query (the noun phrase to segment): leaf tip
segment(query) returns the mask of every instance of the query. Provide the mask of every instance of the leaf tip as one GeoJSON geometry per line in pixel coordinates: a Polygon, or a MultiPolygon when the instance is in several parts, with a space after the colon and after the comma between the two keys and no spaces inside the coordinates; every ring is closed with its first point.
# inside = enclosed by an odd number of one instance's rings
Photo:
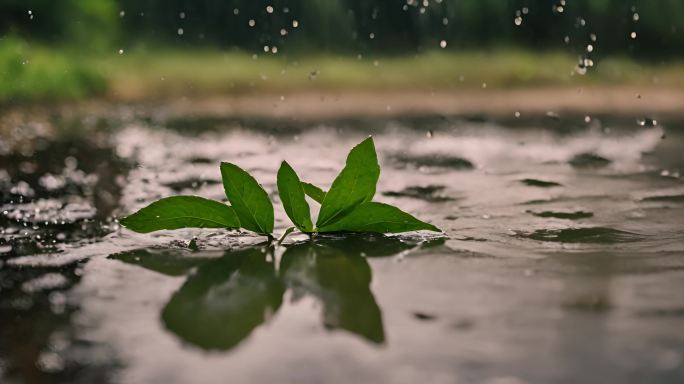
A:
{"type": "Polygon", "coordinates": [[[280,165],[280,169],[292,169],[292,167],[290,166],[288,162],[283,160],[280,165]]]}

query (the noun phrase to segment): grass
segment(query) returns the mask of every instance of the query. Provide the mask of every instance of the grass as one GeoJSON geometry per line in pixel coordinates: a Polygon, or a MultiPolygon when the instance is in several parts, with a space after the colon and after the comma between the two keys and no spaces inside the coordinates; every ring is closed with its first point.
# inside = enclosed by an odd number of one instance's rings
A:
{"type": "Polygon", "coordinates": [[[111,78],[111,95],[126,99],[154,98],[166,95],[231,94],[262,92],[287,92],[307,90],[345,91],[350,90],[439,90],[459,89],[589,85],[651,85],[655,82],[678,87],[684,86],[684,62],[675,62],[664,65],[647,65],[623,58],[610,58],[598,61],[598,65],[583,76],[572,73],[577,59],[564,53],[542,53],[502,50],[491,52],[473,52],[451,53],[432,52],[420,55],[393,57],[306,56],[285,58],[281,56],[261,55],[255,58],[249,54],[238,52],[197,51],[193,52],[161,51],[150,54],[138,52],[98,60],[97,65],[111,78]]]}
{"type": "Polygon", "coordinates": [[[274,93],[309,91],[389,90],[394,91],[435,91],[488,88],[493,89],[525,87],[599,85],[684,87],[684,62],[676,60],[663,64],[648,64],[617,57],[596,60],[597,65],[584,76],[572,73],[578,58],[562,52],[537,52],[508,50],[452,52],[430,52],[419,55],[381,57],[346,55],[305,55],[293,57],[261,53],[256,56],[246,52],[207,50],[176,50],[158,49],[150,51],[134,50],[120,54],[114,50],[104,54],[85,54],[81,57],[71,53],[31,45],[7,38],[0,42],[0,101],[11,101],[70,99],[103,94],[114,99],[142,100],[181,96],[187,97],[219,94],[274,93]]]}
{"type": "Polygon", "coordinates": [[[103,94],[107,88],[107,79],[87,64],[64,52],[31,45],[18,39],[4,38],[0,40],[0,102],[54,101],[58,100],[82,98],[91,95],[103,94]]]}

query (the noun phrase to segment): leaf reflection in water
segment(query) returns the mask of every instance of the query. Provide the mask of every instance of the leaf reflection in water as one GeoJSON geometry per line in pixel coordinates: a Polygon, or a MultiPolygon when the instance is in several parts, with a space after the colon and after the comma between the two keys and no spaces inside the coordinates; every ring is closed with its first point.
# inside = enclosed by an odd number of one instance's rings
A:
{"type": "Polygon", "coordinates": [[[425,244],[395,237],[376,235],[337,234],[316,236],[314,240],[287,245],[277,269],[274,260],[272,247],[264,245],[222,252],[210,251],[191,252],[183,250],[161,249],[141,249],[112,255],[108,258],[135,265],[169,276],[188,276],[187,280],[163,308],[160,318],[167,329],[188,344],[207,350],[227,351],[244,341],[252,331],[275,315],[280,308],[286,291],[290,290],[294,303],[306,296],[321,302],[323,326],[329,330],[345,330],[375,345],[386,342],[381,310],[370,288],[372,272],[366,257],[381,257],[397,255],[425,244]]]}

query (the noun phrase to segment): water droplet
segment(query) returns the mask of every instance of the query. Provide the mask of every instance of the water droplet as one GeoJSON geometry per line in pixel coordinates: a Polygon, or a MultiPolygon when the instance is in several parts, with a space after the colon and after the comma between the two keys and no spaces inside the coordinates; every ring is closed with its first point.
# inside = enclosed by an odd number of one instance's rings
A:
{"type": "Polygon", "coordinates": [[[518,111],[517,110],[514,114],[515,118],[519,118],[521,115],[522,114],[518,111]]]}
{"type": "Polygon", "coordinates": [[[119,49],[118,52],[119,55],[121,55],[125,52],[124,51],[123,49],[119,49]]]}
{"type": "Polygon", "coordinates": [[[565,1],[563,0],[558,4],[556,4],[552,6],[552,11],[555,13],[563,13],[564,11],[564,9],[565,1]]]}
{"type": "Polygon", "coordinates": [[[547,111],[546,114],[547,117],[557,121],[560,120],[560,115],[557,113],[553,111],[547,111]]]}
{"type": "Polygon", "coordinates": [[[633,32],[630,33],[630,37],[633,39],[636,39],[637,35],[637,33],[633,31],[633,32]]]}
{"type": "Polygon", "coordinates": [[[586,73],[588,69],[588,68],[593,67],[594,63],[593,60],[583,55],[582,54],[579,58],[578,64],[575,68],[575,72],[581,75],[587,74],[586,73]]]}
{"type": "Polygon", "coordinates": [[[516,26],[520,26],[521,25],[523,20],[522,21],[522,17],[518,16],[516,18],[515,16],[514,23],[516,26]]]}
{"type": "Polygon", "coordinates": [[[184,32],[183,28],[178,28],[177,30],[177,34],[180,36],[181,36],[185,33],[184,32]]]}
{"type": "Polygon", "coordinates": [[[442,48],[446,48],[447,44],[448,43],[444,40],[441,40],[440,43],[440,47],[442,48]]]}
{"type": "Polygon", "coordinates": [[[637,120],[637,124],[642,127],[652,127],[657,125],[658,124],[656,120],[646,117],[645,118],[641,118],[637,120]]]}
{"type": "Polygon", "coordinates": [[[428,130],[426,133],[426,137],[430,139],[434,137],[434,133],[433,130],[428,130]]]}
{"type": "Polygon", "coordinates": [[[292,23],[293,28],[297,28],[299,26],[299,22],[297,20],[293,20],[292,23]]]}
{"type": "Polygon", "coordinates": [[[590,44],[586,46],[588,47],[586,48],[587,52],[593,52],[594,48],[593,45],[590,44]]]}
{"type": "Polygon", "coordinates": [[[180,12],[179,14],[179,18],[181,19],[185,19],[186,15],[185,12],[180,12]]]}
{"type": "Polygon", "coordinates": [[[250,27],[254,27],[256,24],[255,20],[254,19],[250,19],[248,22],[248,24],[250,27]]]}
{"type": "Polygon", "coordinates": [[[274,12],[274,8],[270,5],[269,4],[266,8],[266,12],[270,14],[272,14],[274,12]]]}
{"type": "Polygon", "coordinates": [[[125,11],[121,10],[119,13],[119,17],[122,18],[125,16],[125,11]]]}

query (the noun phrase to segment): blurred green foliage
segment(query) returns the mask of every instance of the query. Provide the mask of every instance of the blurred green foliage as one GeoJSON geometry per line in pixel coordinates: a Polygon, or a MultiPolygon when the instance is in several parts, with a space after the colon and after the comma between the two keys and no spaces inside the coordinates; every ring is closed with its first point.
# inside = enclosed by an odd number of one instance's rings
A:
{"type": "Polygon", "coordinates": [[[630,54],[642,57],[680,55],[684,50],[684,1],[678,0],[351,0],[37,0],[3,0],[0,4],[0,35],[18,35],[51,43],[67,41],[86,47],[100,47],[109,43],[127,46],[160,44],[185,46],[232,47],[255,50],[276,46],[279,52],[292,51],[380,52],[389,53],[417,52],[437,48],[442,40],[447,42],[447,49],[496,47],[502,45],[523,47],[527,49],[560,49],[565,47],[578,52],[586,49],[587,44],[594,44],[596,54],[611,53],[630,54]],[[513,22],[520,15],[520,26],[513,22]],[[633,31],[638,38],[630,37],[633,31]]]}
{"type": "Polygon", "coordinates": [[[265,89],[401,87],[479,86],[484,82],[493,87],[568,83],[578,57],[598,63],[585,78],[575,77],[572,81],[608,83],[644,83],[656,78],[666,84],[681,84],[682,72],[680,62],[684,48],[684,0],[225,0],[1,0],[0,5],[0,102],[82,97],[107,91],[116,95],[153,95],[168,92],[240,92],[265,89]],[[314,82],[309,74],[322,72],[314,82]],[[383,65],[366,65],[380,60],[383,65]]]}
{"type": "Polygon", "coordinates": [[[90,49],[102,49],[110,46],[119,33],[118,6],[115,0],[1,0],[0,5],[0,37],[15,35],[30,40],[38,40],[48,43],[58,45],[64,43],[90,49]]]}
{"type": "Polygon", "coordinates": [[[5,38],[0,41],[0,102],[13,101],[73,99],[104,92],[107,86],[106,79],[90,66],[63,52],[32,46],[24,41],[12,38],[5,38]]]}

